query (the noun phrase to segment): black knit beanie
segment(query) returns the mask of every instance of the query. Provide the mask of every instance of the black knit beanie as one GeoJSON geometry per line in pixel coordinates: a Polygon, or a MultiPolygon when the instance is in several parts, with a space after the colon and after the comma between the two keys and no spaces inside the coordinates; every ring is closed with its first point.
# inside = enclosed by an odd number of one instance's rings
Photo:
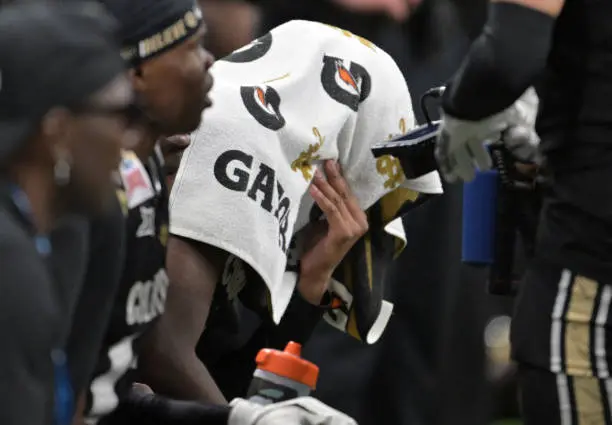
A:
{"type": "Polygon", "coordinates": [[[121,55],[131,66],[135,66],[179,44],[194,35],[202,25],[202,13],[195,0],[99,0],[120,23],[120,38],[122,45],[121,55]]]}

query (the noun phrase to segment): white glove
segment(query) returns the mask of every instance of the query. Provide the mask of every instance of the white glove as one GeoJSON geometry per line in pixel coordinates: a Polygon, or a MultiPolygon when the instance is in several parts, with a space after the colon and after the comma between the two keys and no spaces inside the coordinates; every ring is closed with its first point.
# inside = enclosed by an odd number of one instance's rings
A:
{"type": "Polygon", "coordinates": [[[264,406],[239,398],[233,400],[230,405],[232,408],[229,419],[228,425],[357,425],[356,421],[341,412],[334,409],[311,397],[300,397],[286,401],[272,404],[264,406]]]}
{"type": "Polygon", "coordinates": [[[538,148],[540,140],[535,130],[535,125],[538,109],[539,99],[534,89],[530,88],[514,105],[514,107],[518,113],[519,122],[511,125],[504,133],[502,139],[509,151],[520,161],[525,162],[539,164],[541,159],[538,148]]]}
{"type": "Polygon", "coordinates": [[[512,152],[516,151],[518,157],[531,158],[537,149],[537,137],[533,128],[537,111],[537,97],[533,89],[529,89],[517,102],[504,111],[479,121],[464,121],[443,113],[440,135],[437,142],[436,155],[441,171],[447,181],[452,182],[458,179],[469,181],[474,178],[476,169],[487,170],[491,168],[492,162],[486,144],[504,139],[504,141],[512,152]]]}

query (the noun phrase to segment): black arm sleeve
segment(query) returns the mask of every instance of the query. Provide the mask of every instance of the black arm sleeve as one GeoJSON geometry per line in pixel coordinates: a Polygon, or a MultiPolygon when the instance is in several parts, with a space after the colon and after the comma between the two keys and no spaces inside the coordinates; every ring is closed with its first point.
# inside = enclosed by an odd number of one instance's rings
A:
{"type": "Polygon", "coordinates": [[[448,86],[443,98],[443,107],[445,111],[456,118],[475,121],[485,118],[506,109],[525,92],[545,66],[551,42],[555,18],[544,13],[518,4],[503,2],[493,2],[490,7],[488,21],[481,35],[473,44],[468,55],[448,86]]]}
{"type": "Polygon", "coordinates": [[[156,394],[149,394],[134,389],[121,401],[118,407],[111,415],[108,422],[114,425],[129,425],[133,424],[146,425],[227,425],[231,406],[210,405],[192,401],[179,401],[163,397],[156,394]]]}
{"type": "Polygon", "coordinates": [[[268,338],[269,348],[284,349],[286,345],[290,340],[304,345],[312,334],[316,326],[322,318],[325,311],[323,308],[311,304],[303,299],[296,288],[284,315],[279,324],[275,325],[270,318],[268,321],[268,338]]]}

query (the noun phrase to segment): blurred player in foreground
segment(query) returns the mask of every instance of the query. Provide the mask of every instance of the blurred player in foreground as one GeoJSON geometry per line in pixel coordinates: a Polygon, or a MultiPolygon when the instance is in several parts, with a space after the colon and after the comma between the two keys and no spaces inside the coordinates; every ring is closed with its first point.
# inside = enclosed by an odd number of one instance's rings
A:
{"type": "Polygon", "coordinates": [[[28,3],[3,7],[0,16],[0,262],[2,289],[0,312],[2,347],[0,351],[0,421],[3,425],[66,423],[72,412],[70,399],[53,400],[54,391],[70,392],[65,350],[66,314],[61,299],[65,287],[51,275],[51,257],[54,246],[48,235],[67,214],[97,215],[108,210],[114,200],[112,177],[119,160],[121,146],[129,140],[124,111],[133,103],[132,91],[113,38],[114,23],[99,5],[94,3],[54,5],[28,3]],[[40,67],[41,63],[47,64],[43,73],[40,67]]]}

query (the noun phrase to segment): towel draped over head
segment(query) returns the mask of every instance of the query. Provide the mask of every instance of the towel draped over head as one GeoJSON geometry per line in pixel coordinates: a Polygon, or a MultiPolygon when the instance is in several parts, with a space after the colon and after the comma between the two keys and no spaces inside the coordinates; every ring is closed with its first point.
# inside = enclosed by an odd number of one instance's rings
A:
{"type": "MultiPolygon", "coordinates": [[[[310,222],[321,218],[308,190],[314,171],[327,159],[338,159],[344,175],[370,220],[370,231],[351,251],[337,270],[331,283],[334,307],[324,315],[328,322],[367,342],[377,341],[390,316],[393,305],[381,299],[385,267],[405,241],[401,220],[394,220],[401,206],[416,197],[417,192],[438,194],[442,191],[439,176],[434,172],[415,180],[406,181],[397,160],[390,157],[374,158],[370,150],[371,145],[414,128],[415,122],[410,95],[403,76],[390,56],[370,42],[347,31],[315,22],[290,21],[217,62],[211,69],[216,82],[210,95],[215,105],[204,113],[202,125],[192,136],[192,143],[185,153],[175,181],[171,202],[171,233],[218,247],[232,254],[230,261],[242,260],[258,273],[269,289],[272,318],[278,323],[287,307],[299,277],[300,233],[310,222]]],[[[245,283],[233,278],[234,294],[241,290],[245,283]]]]}

